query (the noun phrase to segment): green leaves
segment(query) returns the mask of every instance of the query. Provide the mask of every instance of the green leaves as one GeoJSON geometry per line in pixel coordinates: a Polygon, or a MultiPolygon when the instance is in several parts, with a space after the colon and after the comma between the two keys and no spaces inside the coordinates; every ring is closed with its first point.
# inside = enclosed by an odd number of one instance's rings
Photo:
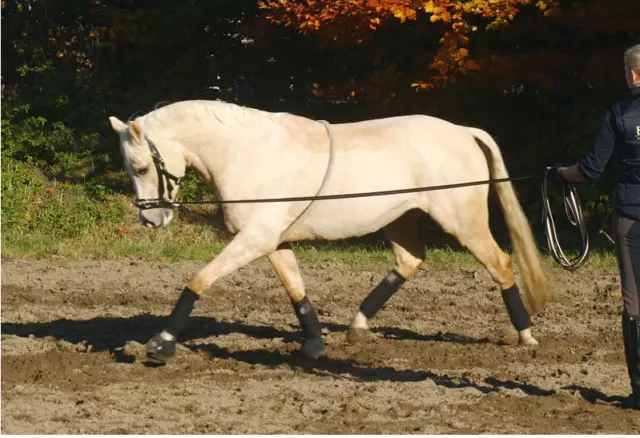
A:
{"type": "Polygon", "coordinates": [[[83,149],[73,131],[61,122],[50,123],[45,117],[31,115],[31,104],[19,104],[16,99],[8,96],[3,96],[2,127],[3,136],[2,151],[2,158],[22,161],[39,167],[54,174],[63,175],[73,172],[77,168],[78,160],[87,155],[90,151],[83,149]]]}

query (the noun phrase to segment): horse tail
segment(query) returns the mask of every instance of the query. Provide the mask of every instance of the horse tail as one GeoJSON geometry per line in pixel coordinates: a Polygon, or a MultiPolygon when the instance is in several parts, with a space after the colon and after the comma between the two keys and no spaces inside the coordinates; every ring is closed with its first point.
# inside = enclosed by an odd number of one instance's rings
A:
{"type": "MultiPolygon", "coordinates": [[[[495,184],[495,188],[499,198],[509,232],[512,244],[519,267],[523,285],[523,294],[525,306],[531,315],[538,313],[551,298],[551,293],[547,278],[544,274],[541,263],[541,258],[536,245],[530,225],[522,209],[511,182],[507,181],[495,184]]],[[[475,139],[485,151],[490,170],[491,178],[500,179],[509,177],[499,146],[487,132],[474,128],[468,128],[475,139]]]]}

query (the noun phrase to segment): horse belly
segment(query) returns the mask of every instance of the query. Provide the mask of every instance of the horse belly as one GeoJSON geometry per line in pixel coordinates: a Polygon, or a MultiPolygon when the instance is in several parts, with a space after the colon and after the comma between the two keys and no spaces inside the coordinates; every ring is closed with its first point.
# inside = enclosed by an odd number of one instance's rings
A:
{"type": "Polygon", "coordinates": [[[415,203],[411,202],[412,195],[402,200],[396,199],[390,202],[390,197],[317,201],[290,230],[286,235],[287,240],[339,240],[366,235],[377,231],[396,219],[408,210],[415,208],[415,203]],[[380,200],[386,198],[385,202],[380,200]]]}

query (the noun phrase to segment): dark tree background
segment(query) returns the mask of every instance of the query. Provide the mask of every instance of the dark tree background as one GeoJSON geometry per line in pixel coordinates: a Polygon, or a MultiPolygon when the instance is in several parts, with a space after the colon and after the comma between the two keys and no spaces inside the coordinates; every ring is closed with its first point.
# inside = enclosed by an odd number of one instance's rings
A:
{"type": "MultiPolygon", "coordinates": [[[[107,124],[108,115],[124,118],[168,102],[189,99],[220,99],[265,110],[284,111],[333,122],[350,121],[421,112],[485,129],[499,141],[512,176],[540,173],[547,164],[570,163],[588,150],[600,118],[609,105],[625,93],[622,53],[625,48],[640,41],[640,0],[509,0],[359,1],[138,0],[2,0],[2,158],[25,161],[58,178],[80,178],[83,182],[121,172],[117,141],[107,124]]],[[[608,206],[611,178],[610,171],[600,182],[583,185],[580,190],[590,214],[603,214],[608,206]]],[[[538,183],[517,183],[517,188],[532,220],[538,221],[540,209],[538,183]]]]}

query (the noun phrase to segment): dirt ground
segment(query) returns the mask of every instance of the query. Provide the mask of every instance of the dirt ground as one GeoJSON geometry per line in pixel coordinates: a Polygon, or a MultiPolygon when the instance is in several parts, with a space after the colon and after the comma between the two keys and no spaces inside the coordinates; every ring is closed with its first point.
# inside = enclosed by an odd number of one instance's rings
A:
{"type": "Polygon", "coordinates": [[[267,262],[258,261],[217,283],[199,302],[176,357],[164,367],[152,367],[145,363],[143,344],[160,329],[184,284],[201,264],[193,262],[165,263],[118,261],[89,262],[4,260],[2,264],[2,433],[57,434],[281,433],[354,434],[582,433],[625,434],[640,431],[640,414],[618,407],[628,388],[620,328],[620,297],[616,272],[586,267],[575,273],[553,270],[552,281],[557,298],[533,323],[540,347],[518,347],[498,290],[482,267],[449,268],[426,264],[372,321],[373,339],[353,347],[345,341],[345,328],[361,300],[391,267],[383,264],[353,265],[342,262],[300,263],[309,293],[323,323],[329,355],[318,360],[304,360],[296,355],[300,340],[295,316],[284,291],[267,262]]]}

